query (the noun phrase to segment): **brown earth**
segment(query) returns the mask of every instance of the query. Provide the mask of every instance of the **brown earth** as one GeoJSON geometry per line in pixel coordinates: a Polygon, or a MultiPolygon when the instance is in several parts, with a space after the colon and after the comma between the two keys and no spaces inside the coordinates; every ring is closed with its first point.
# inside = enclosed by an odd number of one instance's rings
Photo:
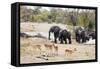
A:
{"type": "Polygon", "coordinates": [[[95,59],[95,45],[85,45],[76,43],[75,45],[75,43],[71,44],[56,44],[52,43],[49,41],[45,39],[39,38],[21,38],[21,44],[20,48],[21,56],[21,63],[33,63],[46,62],[50,62],[61,61],[65,61],[80,60],[84,60],[95,59]],[[58,48],[58,50],[56,50],[52,47],[54,46],[57,46],[58,48]],[[48,48],[45,47],[45,44],[47,44],[48,48]],[[52,48],[49,47],[50,44],[52,48]],[[49,60],[46,60],[47,59],[49,60]]]}
{"type": "MultiPolygon", "coordinates": [[[[60,44],[59,42],[56,44],[52,42],[47,39],[39,38],[34,37],[26,38],[21,37],[20,44],[20,63],[33,63],[48,62],[53,62],[57,61],[55,62],[62,61],[69,61],[84,60],[88,60],[95,59],[95,45],[86,45],[77,43],[73,38],[72,43],[73,44],[60,44]]],[[[50,27],[54,25],[46,24],[39,24],[33,23],[35,24],[31,23],[27,24],[28,23],[21,23],[21,32],[27,32],[38,31],[47,32],[50,27]]]]}

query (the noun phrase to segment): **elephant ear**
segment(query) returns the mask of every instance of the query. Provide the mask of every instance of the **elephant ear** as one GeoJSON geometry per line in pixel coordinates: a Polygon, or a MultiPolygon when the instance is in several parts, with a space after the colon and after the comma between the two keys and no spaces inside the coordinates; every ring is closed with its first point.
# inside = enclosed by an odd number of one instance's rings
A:
{"type": "Polygon", "coordinates": [[[80,32],[78,31],[83,29],[79,26],[75,26],[74,31],[75,32],[80,32]]]}
{"type": "Polygon", "coordinates": [[[78,30],[78,32],[80,35],[82,31],[80,30],[78,30]]]}

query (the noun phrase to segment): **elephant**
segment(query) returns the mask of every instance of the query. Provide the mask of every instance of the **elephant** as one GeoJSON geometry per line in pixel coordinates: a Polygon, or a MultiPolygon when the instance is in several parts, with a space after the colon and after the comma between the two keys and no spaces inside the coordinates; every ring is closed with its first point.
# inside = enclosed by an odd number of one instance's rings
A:
{"type": "Polygon", "coordinates": [[[95,39],[96,38],[95,33],[95,31],[93,31],[88,35],[93,39],[95,39]]]}
{"type": "Polygon", "coordinates": [[[89,41],[90,37],[89,32],[90,34],[90,32],[80,27],[78,27],[75,31],[76,42],[81,43],[85,43],[83,42],[89,41]]]}
{"type": "Polygon", "coordinates": [[[53,33],[54,33],[54,42],[57,43],[57,38],[59,38],[59,33],[61,29],[59,26],[52,26],[49,30],[49,41],[50,39],[50,34],[53,33]]]}
{"type": "Polygon", "coordinates": [[[75,31],[75,35],[76,39],[75,37],[76,41],[76,42],[80,43],[80,40],[82,35],[81,34],[83,29],[81,28],[83,27],[77,27],[76,29],[75,27],[74,33],[75,31]]]}
{"type": "Polygon", "coordinates": [[[82,32],[81,30],[81,35],[82,43],[85,43],[83,42],[89,41],[90,37],[88,31],[84,30],[82,32]]]}
{"type": "Polygon", "coordinates": [[[65,30],[61,30],[59,34],[59,40],[62,45],[64,40],[65,42],[66,45],[67,43],[67,38],[69,42],[69,44],[73,43],[71,41],[71,32],[68,31],[64,29],[65,30]]]}

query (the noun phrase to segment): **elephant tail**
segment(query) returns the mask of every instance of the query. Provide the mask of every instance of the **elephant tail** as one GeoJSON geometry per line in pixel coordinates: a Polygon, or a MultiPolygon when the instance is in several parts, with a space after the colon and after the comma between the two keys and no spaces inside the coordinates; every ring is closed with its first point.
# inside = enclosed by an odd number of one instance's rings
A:
{"type": "Polygon", "coordinates": [[[49,35],[48,39],[51,40],[50,37],[50,32],[49,30],[49,35]]]}

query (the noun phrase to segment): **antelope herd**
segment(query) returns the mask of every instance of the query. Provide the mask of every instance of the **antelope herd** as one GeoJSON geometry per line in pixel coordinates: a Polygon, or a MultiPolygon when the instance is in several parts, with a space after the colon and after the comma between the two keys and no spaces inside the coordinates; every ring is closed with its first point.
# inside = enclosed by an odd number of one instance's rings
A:
{"type": "Polygon", "coordinates": [[[39,56],[40,55],[48,57],[53,56],[57,56],[58,54],[58,46],[57,46],[54,44],[46,44],[42,45],[36,45],[37,48],[35,49],[39,49],[37,51],[39,52],[39,56]]]}
{"type": "MultiPolygon", "coordinates": [[[[37,44],[35,45],[34,43],[33,48],[35,53],[36,51],[37,56],[41,56],[48,57],[60,56],[59,51],[60,50],[61,50],[59,46],[53,43],[49,44],[43,44],[41,45],[37,44]]],[[[66,57],[66,56],[70,56],[71,55],[76,51],[78,50],[76,48],[72,49],[64,48],[63,51],[62,55],[66,57]]],[[[33,53],[33,55],[34,55],[34,54],[33,53]]]]}

